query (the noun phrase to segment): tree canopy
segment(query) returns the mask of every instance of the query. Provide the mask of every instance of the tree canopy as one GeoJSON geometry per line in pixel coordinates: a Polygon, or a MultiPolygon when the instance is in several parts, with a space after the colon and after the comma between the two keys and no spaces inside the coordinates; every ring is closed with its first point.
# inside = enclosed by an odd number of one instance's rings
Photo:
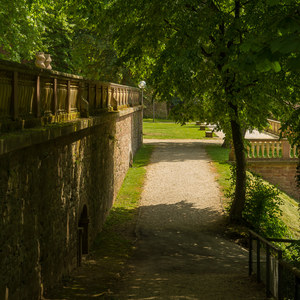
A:
{"type": "Polygon", "coordinates": [[[13,1],[1,0],[0,13],[0,57],[25,62],[33,59],[35,52],[44,51],[51,53],[53,60],[52,66],[57,70],[81,74],[92,78],[123,83],[135,82],[144,78],[153,89],[153,94],[167,100],[176,100],[174,111],[178,121],[184,122],[192,117],[216,123],[231,137],[235,151],[237,169],[235,197],[231,212],[232,221],[241,219],[245,198],[246,163],[243,134],[247,128],[262,128],[267,125],[267,117],[273,116],[282,120],[291,131],[290,140],[299,146],[299,106],[300,34],[300,0],[259,0],[255,1],[239,0],[134,0],[85,0],[81,1],[75,0],[19,0],[13,1]]]}
{"type": "Polygon", "coordinates": [[[231,134],[235,151],[237,168],[235,198],[231,212],[231,220],[240,220],[245,198],[245,159],[243,133],[246,128],[253,127],[260,129],[267,125],[267,118],[272,112],[288,110],[289,105],[298,101],[297,95],[298,89],[296,83],[298,38],[290,44],[289,42],[299,34],[299,20],[298,1],[277,1],[273,0],[259,1],[224,0],[189,1],[181,0],[174,1],[140,0],[134,1],[114,0],[109,2],[107,8],[112,24],[116,46],[119,56],[125,61],[129,61],[140,74],[147,74],[148,80],[164,98],[176,97],[180,99],[179,116],[183,121],[196,111],[201,118],[218,123],[226,132],[231,134]],[[118,18],[111,18],[118,13],[118,18]]]}
{"type": "Polygon", "coordinates": [[[52,58],[52,66],[55,70],[83,75],[85,77],[107,81],[130,83],[131,77],[126,67],[118,61],[118,58],[114,49],[110,33],[104,29],[105,21],[103,17],[103,5],[102,1],[52,0],[47,1],[43,0],[18,0],[14,1],[0,0],[0,58],[25,63],[33,63],[34,59],[35,53],[42,51],[46,53],[50,53],[52,58]]]}

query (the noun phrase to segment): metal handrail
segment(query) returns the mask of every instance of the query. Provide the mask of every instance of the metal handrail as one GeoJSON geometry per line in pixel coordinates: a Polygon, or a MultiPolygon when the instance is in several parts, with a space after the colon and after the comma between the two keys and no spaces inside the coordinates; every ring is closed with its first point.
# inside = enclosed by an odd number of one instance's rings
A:
{"type": "MultiPolygon", "coordinates": [[[[275,242],[294,243],[299,243],[299,240],[284,239],[270,238],[265,238],[253,231],[249,229],[249,276],[253,275],[253,240],[257,240],[256,253],[256,276],[257,282],[261,282],[261,262],[260,256],[261,248],[261,244],[265,245],[266,257],[266,296],[269,297],[273,296],[276,297],[276,295],[272,295],[271,286],[271,256],[272,256],[276,259],[277,255],[278,267],[277,290],[277,299],[282,300],[284,299],[283,291],[282,287],[283,279],[282,277],[284,269],[289,271],[290,273],[294,275],[294,300],[300,300],[300,295],[299,291],[300,285],[300,270],[294,267],[290,264],[282,259],[283,254],[283,250],[282,250],[271,242],[275,242]],[[272,255],[272,252],[277,254],[276,255],[272,255]]],[[[276,278],[272,279],[275,283],[276,278]]]]}

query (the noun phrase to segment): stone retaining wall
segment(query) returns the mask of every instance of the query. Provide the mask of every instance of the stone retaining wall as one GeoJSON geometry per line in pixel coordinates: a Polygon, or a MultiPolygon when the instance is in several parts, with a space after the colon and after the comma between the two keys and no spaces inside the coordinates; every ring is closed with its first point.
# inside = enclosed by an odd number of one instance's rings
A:
{"type": "Polygon", "coordinates": [[[296,182],[297,160],[285,160],[275,159],[273,160],[267,159],[265,160],[249,160],[247,164],[248,168],[252,171],[256,173],[261,175],[264,179],[271,183],[271,184],[276,185],[282,190],[291,196],[300,201],[300,190],[297,186],[296,182]]]}
{"type": "Polygon", "coordinates": [[[77,266],[79,245],[78,238],[78,226],[83,215],[88,224],[83,233],[83,248],[92,243],[95,237],[100,231],[129,167],[130,160],[142,143],[142,107],[135,107],[84,119],[80,119],[67,124],[56,124],[21,132],[10,133],[0,138],[0,202],[1,208],[0,231],[0,299],[11,300],[31,300],[40,299],[44,290],[53,286],[59,280],[77,266]]]}

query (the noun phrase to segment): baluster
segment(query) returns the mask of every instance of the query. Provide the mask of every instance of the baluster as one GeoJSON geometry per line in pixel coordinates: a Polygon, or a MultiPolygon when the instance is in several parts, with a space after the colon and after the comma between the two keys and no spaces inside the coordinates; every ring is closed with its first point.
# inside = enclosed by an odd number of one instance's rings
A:
{"type": "Polygon", "coordinates": [[[115,105],[119,106],[119,89],[117,88],[114,89],[114,93],[113,96],[114,94],[114,99],[115,99],[117,104],[115,105]]]}
{"type": "Polygon", "coordinates": [[[123,104],[123,89],[121,88],[119,88],[119,105],[122,106],[123,104]]]}
{"type": "Polygon", "coordinates": [[[121,104],[122,106],[125,105],[125,102],[124,95],[125,97],[124,93],[124,89],[123,88],[119,89],[121,90],[121,104]]]}
{"type": "Polygon", "coordinates": [[[56,116],[57,115],[58,107],[58,100],[57,85],[57,78],[54,78],[53,85],[53,106],[52,110],[54,115],[56,116]]]}
{"type": "Polygon", "coordinates": [[[267,142],[266,144],[266,148],[267,150],[266,149],[267,153],[267,158],[270,158],[270,142],[267,142]]]}
{"type": "Polygon", "coordinates": [[[297,153],[297,148],[295,144],[293,148],[292,147],[292,152],[293,158],[299,157],[299,155],[297,153]]]}
{"type": "Polygon", "coordinates": [[[259,150],[259,143],[257,142],[255,142],[255,153],[254,151],[255,155],[255,158],[258,158],[259,150]]]}
{"type": "Polygon", "coordinates": [[[109,86],[104,89],[107,89],[107,105],[108,107],[113,106],[112,103],[112,99],[114,95],[114,91],[112,87],[109,86]]]}
{"type": "Polygon", "coordinates": [[[126,87],[126,95],[125,93],[126,97],[126,104],[125,102],[126,106],[129,106],[129,101],[128,103],[129,95],[129,91],[126,87]]]}
{"type": "Polygon", "coordinates": [[[258,142],[258,150],[257,157],[262,158],[263,156],[263,143],[262,142],[258,142]]]}
{"type": "Polygon", "coordinates": [[[68,114],[71,112],[71,84],[70,80],[67,80],[67,97],[66,106],[66,110],[68,114]]]}
{"type": "Polygon", "coordinates": [[[247,158],[251,158],[251,154],[249,145],[248,144],[246,148],[247,152],[247,158]]]}
{"type": "Polygon", "coordinates": [[[262,158],[265,158],[265,144],[266,146],[265,142],[262,142],[261,146],[262,152],[262,158]]]}
{"type": "Polygon", "coordinates": [[[275,156],[275,144],[273,141],[271,144],[271,153],[272,153],[271,157],[274,158],[275,156]]]}
{"type": "Polygon", "coordinates": [[[37,77],[36,84],[36,88],[35,101],[36,101],[35,105],[36,113],[36,117],[40,118],[39,117],[41,116],[40,107],[41,90],[41,82],[39,74],[37,77]]]}
{"type": "Polygon", "coordinates": [[[277,158],[281,157],[280,156],[280,150],[282,150],[281,144],[282,143],[278,141],[276,144],[278,145],[276,145],[277,147],[276,146],[277,154],[277,158]]]}
{"type": "Polygon", "coordinates": [[[255,142],[251,142],[251,146],[252,158],[256,157],[255,156],[255,142]]]}

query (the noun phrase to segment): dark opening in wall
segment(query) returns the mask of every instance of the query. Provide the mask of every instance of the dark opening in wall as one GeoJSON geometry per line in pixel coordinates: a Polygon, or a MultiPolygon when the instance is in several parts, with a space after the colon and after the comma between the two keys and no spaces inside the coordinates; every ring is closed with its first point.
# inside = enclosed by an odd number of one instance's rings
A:
{"type": "Polygon", "coordinates": [[[81,263],[82,254],[88,254],[88,227],[89,221],[87,207],[85,204],[82,210],[78,224],[78,265],[82,264],[81,263]]]}

